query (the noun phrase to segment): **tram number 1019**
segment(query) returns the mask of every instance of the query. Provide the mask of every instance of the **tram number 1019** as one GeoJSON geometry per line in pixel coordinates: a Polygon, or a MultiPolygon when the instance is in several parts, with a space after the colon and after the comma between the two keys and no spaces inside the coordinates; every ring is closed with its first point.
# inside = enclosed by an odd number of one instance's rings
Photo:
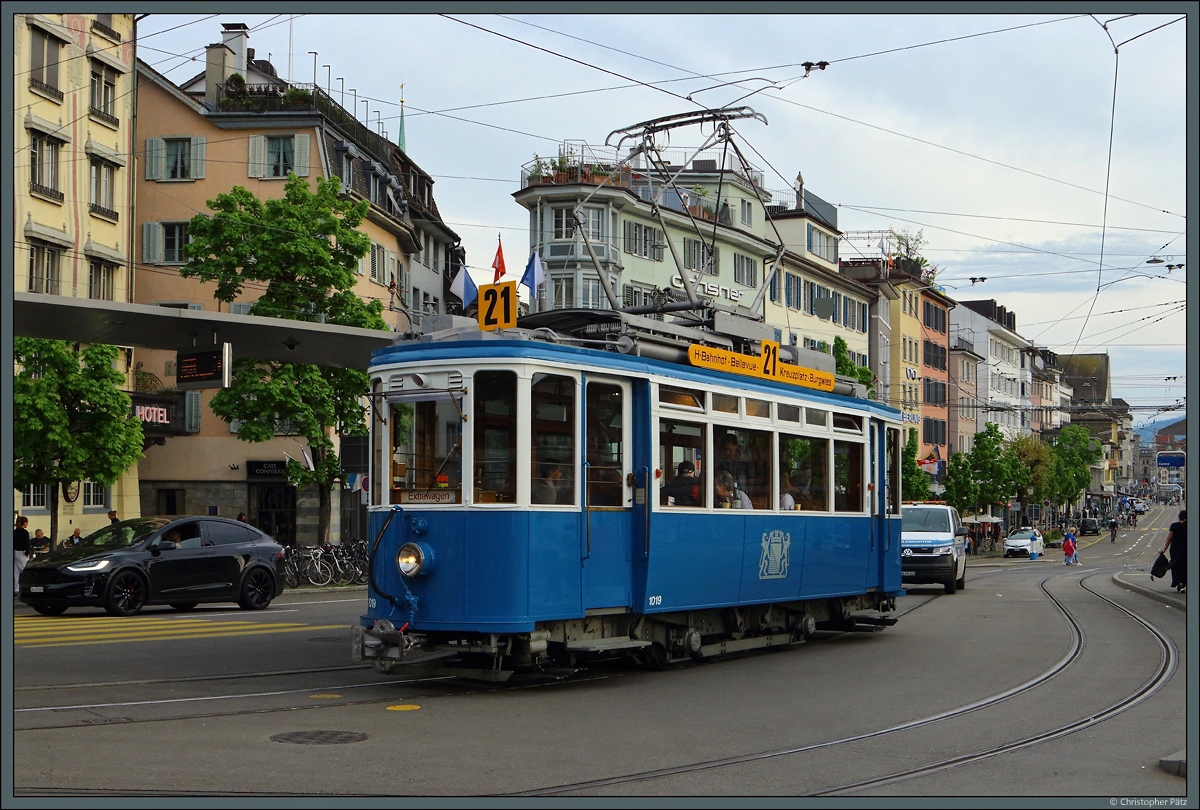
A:
{"type": "Polygon", "coordinates": [[[648,597],[648,606],[658,606],[662,604],[662,595],[653,595],[648,597]]]}
{"type": "Polygon", "coordinates": [[[479,304],[477,315],[479,330],[484,331],[515,327],[517,319],[517,281],[509,281],[488,285],[484,285],[478,288],[479,304]]]}

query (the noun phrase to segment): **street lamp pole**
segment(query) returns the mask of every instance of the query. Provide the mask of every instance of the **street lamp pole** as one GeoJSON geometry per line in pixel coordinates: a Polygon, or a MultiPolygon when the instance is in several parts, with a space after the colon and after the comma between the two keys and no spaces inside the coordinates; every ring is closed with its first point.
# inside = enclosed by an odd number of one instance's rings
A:
{"type": "Polygon", "coordinates": [[[351,87],[351,91],[353,95],[354,103],[354,111],[352,114],[357,120],[357,98],[356,89],[352,88],[351,87]]]}
{"type": "Polygon", "coordinates": [[[323,65],[327,70],[327,86],[326,95],[329,96],[331,95],[331,65],[323,65]]]}
{"type": "Polygon", "coordinates": [[[345,90],[344,85],[344,77],[337,77],[336,80],[338,80],[340,84],[340,104],[344,110],[344,94],[345,90]]]}
{"type": "Polygon", "coordinates": [[[317,74],[317,60],[318,52],[307,52],[314,56],[314,65],[313,82],[314,92],[317,87],[318,83],[317,74]]]}

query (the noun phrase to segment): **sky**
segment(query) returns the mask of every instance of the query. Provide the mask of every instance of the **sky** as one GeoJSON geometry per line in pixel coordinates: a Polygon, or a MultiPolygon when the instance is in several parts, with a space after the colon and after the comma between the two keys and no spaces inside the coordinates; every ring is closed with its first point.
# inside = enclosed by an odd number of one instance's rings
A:
{"type": "MultiPolygon", "coordinates": [[[[748,105],[767,119],[736,122],[737,144],[765,174],[767,189],[788,189],[802,171],[806,189],[838,207],[838,226],[844,232],[906,228],[923,236],[922,254],[940,269],[938,281],[953,300],[994,299],[1015,314],[1018,333],[1059,354],[1109,351],[1113,394],[1134,406],[1134,425],[1165,417],[1154,410],[1186,399],[1186,206],[1189,201],[1187,161],[1186,33],[1196,34],[1195,3],[1144,4],[1162,14],[1032,14],[482,14],[152,14],[139,23],[139,57],[178,83],[203,70],[204,45],[219,41],[222,22],[245,22],[257,58],[270,58],[281,77],[305,83],[316,81],[350,109],[356,92],[360,117],[397,138],[403,84],[405,151],[435,180],[434,193],[444,221],[461,236],[474,278],[488,282],[499,236],[510,273],[521,270],[529,253],[528,212],[512,200],[523,165],[571,140],[602,146],[610,132],[652,118],[709,107],[748,105]],[[828,65],[806,71],[804,61],[828,65]]],[[[698,146],[708,132],[693,128],[672,131],[670,147],[698,146]]]]}

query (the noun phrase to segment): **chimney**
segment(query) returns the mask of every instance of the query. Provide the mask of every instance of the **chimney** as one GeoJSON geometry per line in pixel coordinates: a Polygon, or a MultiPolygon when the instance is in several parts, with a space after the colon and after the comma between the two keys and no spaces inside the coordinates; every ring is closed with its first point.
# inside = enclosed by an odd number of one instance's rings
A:
{"type": "Polygon", "coordinates": [[[224,85],[231,72],[230,67],[231,51],[225,44],[218,43],[206,46],[205,99],[215,107],[220,95],[220,85],[224,85]]]}
{"type": "Polygon", "coordinates": [[[245,23],[227,23],[223,25],[222,41],[229,48],[233,55],[231,67],[249,81],[247,74],[247,46],[249,30],[245,23]]]}

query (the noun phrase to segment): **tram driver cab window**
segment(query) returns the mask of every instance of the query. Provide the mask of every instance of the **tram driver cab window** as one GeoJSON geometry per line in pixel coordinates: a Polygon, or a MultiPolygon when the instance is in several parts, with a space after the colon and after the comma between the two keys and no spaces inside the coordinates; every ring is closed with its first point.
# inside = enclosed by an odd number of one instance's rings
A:
{"type": "Polygon", "coordinates": [[[535,373],[531,380],[530,421],[532,444],[530,476],[531,482],[530,498],[535,505],[548,504],[571,505],[575,503],[575,480],[574,475],[576,412],[576,383],[572,378],[560,375],[535,373]]]}

